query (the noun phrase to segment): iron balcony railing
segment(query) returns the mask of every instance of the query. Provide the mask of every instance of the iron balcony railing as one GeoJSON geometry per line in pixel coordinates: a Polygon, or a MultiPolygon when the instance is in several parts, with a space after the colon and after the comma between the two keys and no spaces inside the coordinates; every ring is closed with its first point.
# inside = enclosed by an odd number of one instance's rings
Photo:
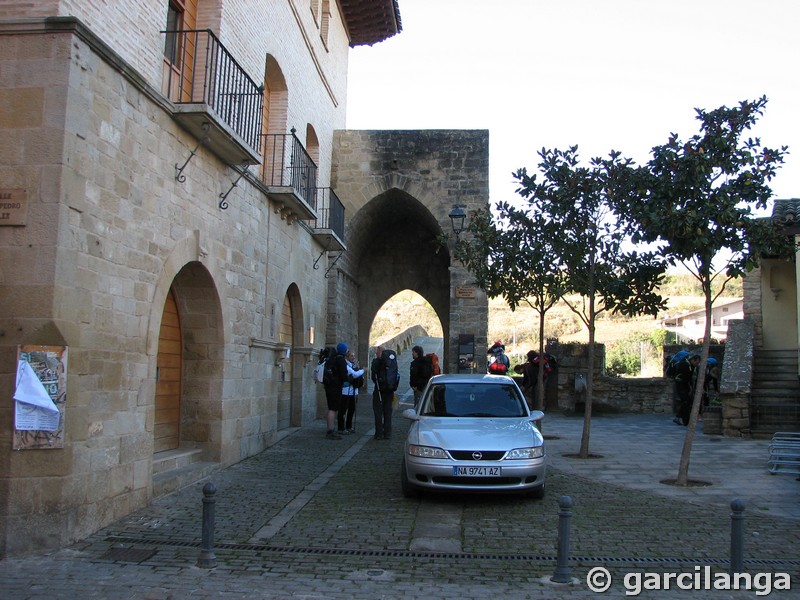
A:
{"type": "Polygon", "coordinates": [[[318,212],[318,217],[315,222],[314,229],[330,229],[340,240],[344,241],[344,206],[333,189],[329,187],[318,188],[319,205],[318,212]]]}
{"type": "Polygon", "coordinates": [[[265,184],[269,187],[289,187],[313,209],[316,209],[317,181],[317,166],[311,158],[292,129],[289,134],[262,134],[263,144],[261,148],[263,159],[262,177],[265,184]]]}
{"type": "Polygon", "coordinates": [[[176,104],[204,104],[213,109],[216,114],[253,149],[257,150],[261,128],[263,101],[263,88],[254,82],[210,30],[185,30],[181,31],[163,31],[165,38],[164,52],[167,65],[164,82],[168,98],[176,104]]]}

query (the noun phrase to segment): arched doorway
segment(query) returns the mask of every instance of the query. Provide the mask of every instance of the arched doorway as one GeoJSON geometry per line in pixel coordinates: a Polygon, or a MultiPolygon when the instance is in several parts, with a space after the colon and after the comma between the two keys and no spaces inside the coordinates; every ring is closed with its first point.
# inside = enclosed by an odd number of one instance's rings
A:
{"type": "Polygon", "coordinates": [[[224,416],[223,406],[224,356],[224,333],[221,303],[212,276],[201,262],[192,261],[185,264],[170,283],[164,282],[166,289],[158,327],[158,345],[154,352],[156,359],[156,381],[154,393],[154,420],[153,437],[155,453],[189,449],[199,454],[198,459],[217,462],[221,457],[222,445],[218,435],[224,416]]]}
{"type": "Polygon", "coordinates": [[[165,301],[160,328],[156,372],[155,412],[154,431],[154,453],[179,448],[180,442],[181,389],[182,373],[182,363],[181,324],[174,293],[171,288],[165,301]]]}
{"type": "Polygon", "coordinates": [[[302,425],[302,383],[298,380],[302,375],[302,357],[297,355],[295,350],[303,345],[304,320],[299,288],[294,283],[287,289],[280,314],[278,341],[286,347],[280,361],[281,377],[278,389],[276,412],[276,427],[278,431],[292,427],[296,427],[302,425]]]}

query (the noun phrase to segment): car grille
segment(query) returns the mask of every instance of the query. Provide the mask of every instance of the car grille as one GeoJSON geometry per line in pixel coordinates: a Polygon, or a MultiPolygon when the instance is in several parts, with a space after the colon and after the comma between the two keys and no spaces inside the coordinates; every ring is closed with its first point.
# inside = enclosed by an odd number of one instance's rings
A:
{"type": "Polygon", "coordinates": [[[460,460],[469,461],[473,460],[488,461],[494,461],[501,460],[507,452],[505,451],[481,451],[477,450],[457,451],[450,450],[449,453],[455,460],[460,460]],[[476,458],[477,454],[481,457],[476,458]]]}

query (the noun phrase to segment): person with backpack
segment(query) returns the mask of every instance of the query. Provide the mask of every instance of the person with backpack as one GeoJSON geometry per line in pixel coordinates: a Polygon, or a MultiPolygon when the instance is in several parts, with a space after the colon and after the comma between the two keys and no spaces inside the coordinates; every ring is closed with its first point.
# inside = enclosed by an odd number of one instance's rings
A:
{"type": "Polygon", "coordinates": [[[678,415],[676,419],[676,424],[679,420],[681,425],[686,426],[688,425],[690,418],[696,379],[696,371],[701,359],[699,354],[693,353],[679,362],[676,368],[675,382],[679,400],[678,415]]]}
{"type": "Polygon", "coordinates": [[[689,350],[685,349],[681,349],[672,355],[665,358],[664,376],[673,380],[672,406],[673,422],[679,425],[684,425],[680,416],[680,408],[681,402],[678,384],[676,378],[678,371],[678,367],[690,354],[689,350]]]}
{"type": "Polygon", "coordinates": [[[348,350],[345,356],[348,374],[346,379],[343,383],[342,392],[342,402],[337,416],[338,432],[339,435],[355,434],[354,421],[359,390],[364,385],[364,376],[365,370],[359,367],[353,350],[348,350]]]}
{"type": "Polygon", "coordinates": [[[431,358],[425,356],[423,348],[418,345],[412,348],[412,360],[410,366],[410,372],[409,383],[413,391],[414,403],[414,409],[418,406],[423,391],[433,373],[431,358]]]}
{"type": "Polygon", "coordinates": [[[345,355],[348,349],[347,344],[340,342],[335,349],[329,350],[325,365],[323,383],[325,391],[328,410],[327,417],[327,427],[326,438],[334,440],[343,439],[335,431],[336,420],[342,401],[343,382],[347,380],[347,369],[345,355]]]}
{"type": "Polygon", "coordinates": [[[376,355],[371,364],[371,379],[374,383],[373,396],[373,408],[375,423],[375,440],[390,439],[392,424],[392,404],[395,391],[399,384],[399,376],[396,352],[381,346],[376,346],[376,355]]]}
{"type": "Polygon", "coordinates": [[[488,372],[491,374],[495,374],[506,375],[510,367],[510,360],[505,353],[505,345],[500,341],[496,341],[489,349],[487,353],[490,357],[488,367],[488,372]]]}

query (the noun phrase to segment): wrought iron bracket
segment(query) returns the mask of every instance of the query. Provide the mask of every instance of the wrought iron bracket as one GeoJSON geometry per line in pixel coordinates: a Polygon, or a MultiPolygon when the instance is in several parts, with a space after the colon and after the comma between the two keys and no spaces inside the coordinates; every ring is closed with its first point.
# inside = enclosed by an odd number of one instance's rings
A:
{"type": "Polygon", "coordinates": [[[342,251],[331,264],[328,268],[325,273],[325,278],[329,278],[329,274],[332,269],[342,256],[345,253],[342,251]]]}
{"type": "Polygon", "coordinates": [[[236,179],[231,185],[227,192],[219,194],[220,201],[219,204],[219,208],[223,210],[227,209],[229,205],[226,200],[228,196],[238,184],[241,179],[248,172],[250,164],[246,162],[242,164],[242,169],[239,175],[236,179]]]}
{"type": "Polygon", "coordinates": [[[186,176],[182,174],[184,170],[188,165],[191,160],[196,154],[200,148],[206,144],[210,139],[209,133],[210,125],[208,122],[204,122],[202,126],[204,134],[195,148],[191,151],[189,156],[182,166],[179,167],[176,162],[175,167],[176,172],[175,179],[180,183],[184,183],[186,180],[186,176]]]}
{"type": "Polygon", "coordinates": [[[325,255],[327,251],[323,250],[319,256],[314,262],[313,265],[313,269],[318,271],[319,267],[320,269],[319,262],[323,256],[324,255],[325,255]]]}

